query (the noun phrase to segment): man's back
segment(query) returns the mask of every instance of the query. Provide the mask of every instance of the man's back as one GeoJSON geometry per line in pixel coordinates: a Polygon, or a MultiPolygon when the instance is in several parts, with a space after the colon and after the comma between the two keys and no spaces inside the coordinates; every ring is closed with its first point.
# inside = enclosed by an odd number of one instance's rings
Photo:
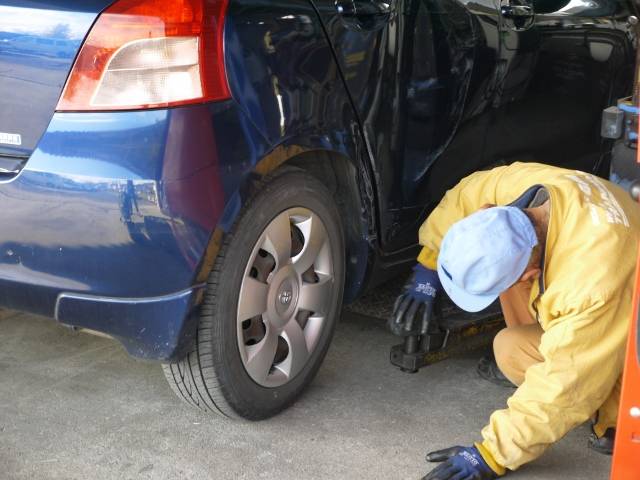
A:
{"type": "Polygon", "coordinates": [[[450,190],[420,229],[420,242],[424,247],[418,260],[429,269],[438,256],[443,238],[452,225],[489,204],[508,205],[526,196],[538,185],[549,193],[550,213],[541,280],[534,282],[530,298],[531,310],[544,330],[539,347],[542,361],[527,368],[524,382],[509,400],[507,409],[495,411],[482,433],[485,447],[499,464],[513,470],[539,456],[552,443],[599,411],[607,426],[616,420],[617,405],[616,386],[622,370],[624,347],[631,310],[632,279],[640,230],[640,213],[625,191],[611,183],[586,173],[538,164],[518,163],[470,175],[450,190]]]}

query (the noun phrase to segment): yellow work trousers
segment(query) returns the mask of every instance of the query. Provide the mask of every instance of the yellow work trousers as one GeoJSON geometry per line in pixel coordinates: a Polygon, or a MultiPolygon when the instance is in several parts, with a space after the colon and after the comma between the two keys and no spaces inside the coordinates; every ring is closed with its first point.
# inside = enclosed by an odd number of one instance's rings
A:
{"type": "MultiPolygon", "coordinates": [[[[501,371],[510,381],[519,386],[524,382],[526,370],[533,364],[543,362],[544,359],[539,351],[541,337],[544,332],[539,324],[531,314],[528,308],[531,289],[531,283],[520,282],[503,293],[500,297],[501,308],[505,319],[506,327],[496,335],[493,346],[496,362],[501,371]]],[[[608,427],[615,427],[617,418],[621,387],[621,378],[619,378],[613,390],[607,399],[595,415],[596,421],[594,428],[596,435],[602,436],[608,427]]]]}

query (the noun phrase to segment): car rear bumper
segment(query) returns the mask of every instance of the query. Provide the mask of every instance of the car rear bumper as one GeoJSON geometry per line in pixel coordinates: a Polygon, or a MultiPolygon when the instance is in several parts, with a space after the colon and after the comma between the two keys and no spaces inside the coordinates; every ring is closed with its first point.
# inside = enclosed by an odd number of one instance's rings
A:
{"type": "Polygon", "coordinates": [[[163,110],[99,113],[56,113],[24,169],[14,178],[0,182],[0,305],[53,317],[63,323],[104,332],[119,338],[133,356],[166,360],[177,358],[196,329],[190,319],[202,296],[206,253],[215,230],[225,228],[225,207],[236,213],[234,197],[245,171],[250,171],[260,150],[249,126],[231,102],[163,110]]]}
{"type": "Polygon", "coordinates": [[[191,345],[197,325],[195,309],[203,292],[203,285],[173,294],[147,298],[118,298],[68,293],[61,293],[57,298],[54,317],[61,323],[106,333],[120,340],[130,354],[138,357],[165,360],[179,358],[191,345]]]}

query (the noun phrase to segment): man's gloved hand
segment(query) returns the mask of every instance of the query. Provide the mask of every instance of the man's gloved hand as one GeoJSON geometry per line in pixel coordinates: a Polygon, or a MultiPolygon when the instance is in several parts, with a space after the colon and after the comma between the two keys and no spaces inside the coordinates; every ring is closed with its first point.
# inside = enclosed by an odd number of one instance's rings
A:
{"type": "Polygon", "coordinates": [[[426,455],[427,461],[432,462],[443,462],[421,480],[493,480],[506,473],[505,469],[496,463],[489,452],[480,444],[477,444],[473,447],[465,447],[457,446],[442,450],[432,452],[426,455]]]}
{"type": "Polygon", "coordinates": [[[425,334],[432,314],[436,297],[441,287],[437,272],[429,269],[418,263],[414,268],[414,273],[410,281],[405,285],[403,293],[396,300],[392,316],[389,321],[389,328],[395,335],[404,336],[425,334]]]}

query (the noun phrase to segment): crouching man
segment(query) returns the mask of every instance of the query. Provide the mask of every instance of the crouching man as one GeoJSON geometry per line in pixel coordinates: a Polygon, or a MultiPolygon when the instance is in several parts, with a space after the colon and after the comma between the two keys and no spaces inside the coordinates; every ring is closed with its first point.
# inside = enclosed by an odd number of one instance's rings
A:
{"type": "Polygon", "coordinates": [[[612,453],[626,340],[632,307],[633,276],[640,233],[640,209],[623,189],[591,174],[542,165],[518,163],[470,175],[448,192],[420,229],[421,250],[413,278],[397,301],[390,325],[397,332],[429,316],[437,293],[443,289],[460,308],[471,312],[480,311],[499,298],[507,327],[494,338],[494,358],[482,358],[477,371],[485,378],[496,383],[518,386],[504,408],[493,413],[478,442],[468,447],[453,447],[428,454],[427,460],[442,463],[423,478],[427,480],[492,479],[535,459],[570,430],[592,418],[593,424],[589,447],[604,453],[612,453]]]}

